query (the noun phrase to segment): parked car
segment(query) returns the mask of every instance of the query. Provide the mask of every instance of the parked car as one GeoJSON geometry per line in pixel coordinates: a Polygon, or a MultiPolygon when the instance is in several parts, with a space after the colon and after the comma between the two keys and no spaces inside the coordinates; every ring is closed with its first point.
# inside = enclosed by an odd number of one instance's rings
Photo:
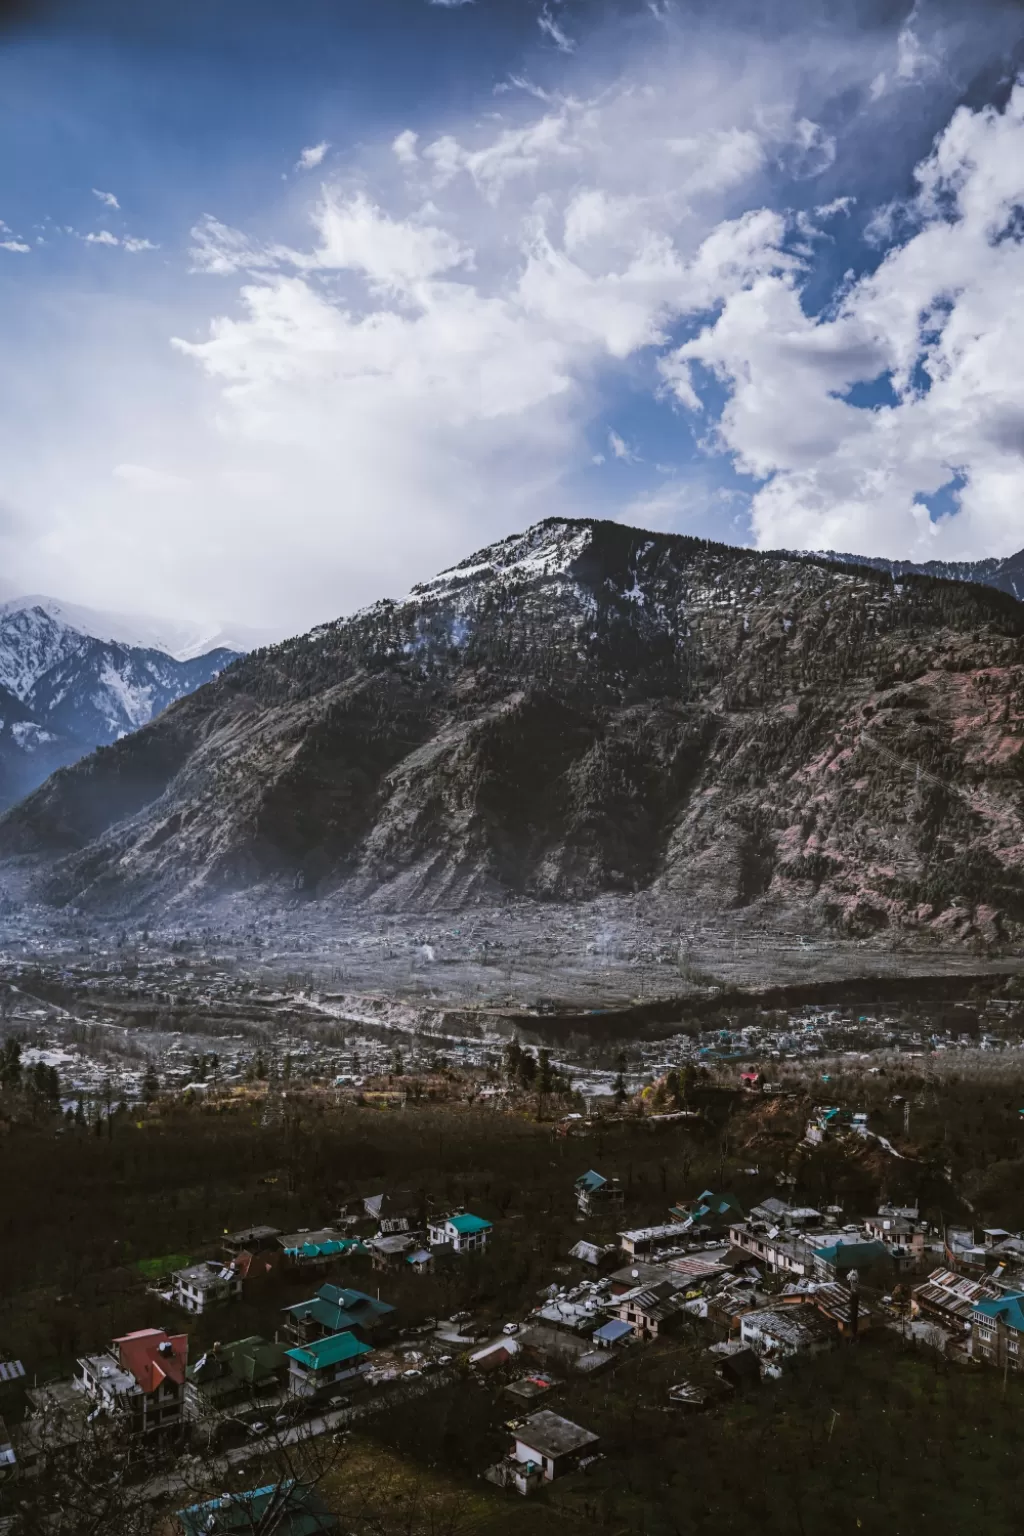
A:
{"type": "Polygon", "coordinates": [[[502,1330],[503,1334],[509,1336],[517,1334],[519,1331],[519,1324],[515,1322],[509,1322],[504,1325],[502,1330]]]}

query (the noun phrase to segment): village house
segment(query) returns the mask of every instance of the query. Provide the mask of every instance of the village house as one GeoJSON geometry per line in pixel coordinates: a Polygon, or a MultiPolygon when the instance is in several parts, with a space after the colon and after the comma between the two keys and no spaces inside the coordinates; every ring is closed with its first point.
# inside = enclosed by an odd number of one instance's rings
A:
{"type": "Polygon", "coordinates": [[[407,1192],[395,1193],[381,1193],[368,1196],[363,1199],[362,1206],[365,1217],[377,1223],[379,1233],[386,1234],[405,1232],[426,1226],[425,1201],[423,1197],[407,1192]]]}
{"type": "Polygon", "coordinates": [[[612,1318],[595,1330],[592,1335],[592,1341],[602,1348],[611,1349],[616,1346],[624,1344],[635,1337],[635,1333],[633,1324],[620,1318],[612,1318]]]}
{"type": "Polygon", "coordinates": [[[617,1297],[646,1285],[653,1285],[669,1277],[668,1265],[651,1263],[638,1260],[631,1265],[613,1271],[608,1277],[612,1297],[617,1297]]]}
{"type": "Polygon", "coordinates": [[[299,1345],[345,1331],[353,1331],[361,1340],[372,1334],[379,1340],[386,1335],[395,1307],[355,1289],[326,1284],[321,1286],[314,1297],[283,1309],[285,1317],[284,1332],[288,1338],[299,1345]]]}
{"type": "Polygon", "coordinates": [[[624,1192],[617,1177],[607,1178],[591,1169],[577,1178],[574,1186],[578,1208],[581,1213],[588,1216],[599,1214],[604,1211],[621,1208],[624,1202],[624,1192]]]}
{"type": "Polygon", "coordinates": [[[684,1232],[697,1236],[711,1237],[726,1233],[732,1224],[745,1220],[743,1209],[734,1195],[727,1193],[720,1195],[706,1189],[692,1205],[675,1207],[671,1213],[681,1224],[684,1232]]]}
{"type": "Polygon", "coordinates": [[[289,1267],[309,1272],[327,1269],[339,1258],[354,1252],[366,1252],[358,1240],[342,1236],[336,1229],[323,1229],[315,1232],[300,1232],[278,1236],[278,1242],[289,1267]]]}
{"type": "Polygon", "coordinates": [[[1003,1294],[996,1298],[981,1300],[975,1303],[972,1314],[971,1355],[985,1363],[1020,1372],[1022,1368],[1024,1329],[1024,1291],[1016,1291],[1003,1294]]]}
{"type": "Polygon", "coordinates": [[[971,1332],[974,1308],[979,1302],[996,1298],[1000,1294],[996,1286],[985,1280],[976,1280],[938,1267],[931,1272],[925,1281],[913,1290],[911,1306],[914,1313],[923,1313],[957,1333],[971,1332]]]}
{"type": "Polygon", "coordinates": [[[205,1260],[175,1272],[172,1276],[172,1299],[176,1304],[193,1313],[200,1315],[216,1307],[224,1306],[242,1299],[243,1277],[235,1263],[223,1264],[217,1261],[205,1260]]]}
{"type": "Polygon", "coordinates": [[[365,1247],[369,1253],[374,1270],[382,1272],[391,1272],[403,1270],[409,1255],[421,1249],[422,1243],[420,1238],[408,1231],[381,1233],[374,1237],[365,1239],[365,1247]]]}
{"type": "Polygon", "coordinates": [[[871,1269],[892,1270],[894,1261],[889,1248],[877,1239],[862,1241],[856,1239],[852,1241],[837,1240],[825,1246],[815,1248],[813,1252],[813,1271],[818,1278],[831,1281],[839,1279],[853,1270],[861,1271],[871,1269]]]}
{"type": "Polygon", "coordinates": [[[685,1247],[686,1235],[680,1222],[675,1221],[670,1223],[641,1228],[618,1233],[621,1250],[629,1257],[650,1257],[674,1249],[681,1249],[685,1247]]]}
{"type": "Polygon", "coordinates": [[[484,1219],[468,1213],[459,1213],[429,1222],[429,1238],[431,1246],[444,1247],[449,1245],[455,1253],[479,1252],[486,1247],[492,1232],[492,1224],[484,1219]]]}
{"type": "Polygon", "coordinates": [[[614,1306],[619,1319],[629,1324],[638,1340],[655,1339],[674,1330],[685,1315],[685,1297],[677,1283],[671,1280],[663,1280],[652,1286],[639,1288],[615,1299],[614,1306]]]}
{"type": "Polygon", "coordinates": [[[288,1391],[293,1396],[303,1398],[317,1397],[332,1387],[342,1384],[352,1385],[369,1370],[372,1347],[356,1337],[354,1333],[346,1331],[286,1351],[288,1362],[288,1391]]]}
{"type": "Polygon", "coordinates": [[[606,1269],[614,1263],[619,1251],[615,1244],[607,1244],[603,1245],[581,1240],[569,1250],[568,1256],[599,1270],[606,1269]]]}
{"type": "Polygon", "coordinates": [[[129,1433],[146,1435],[171,1431],[180,1427],[183,1416],[184,1388],[188,1349],[188,1335],[168,1335],[163,1329],[144,1329],[115,1339],[109,1353],[79,1358],[75,1381],[107,1413],[125,1415],[129,1433]]]}
{"type": "Polygon", "coordinates": [[[272,1250],[278,1246],[278,1240],[281,1236],[279,1229],[265,1225],[255,1225],[247,1229],[224,1235],[221,1246],[231,1259],[245,1251],[255,1253],[272,1250]]]}
{"type": "Polygon", "coordinates": [[[579,1464],[584,1454],[597,1443],[598,1436],[550,1410],[543,1410],[527,1418],[516,1431],[511,1480],[521,1493],[531,1492],[542,1483],[552,1481],[574,1470],[579,1464]]]}
{"type": "Polygon", "coordinates": [[[331,1513],[316,1489],[289,1481],[244,1492],[223,1494],[219,1497],[177,1512],[176,1519],[182,1536],[207,1536],[211,1533],[248,1536],[255,1531],[272,1528],[276,1536],[340,1536],[341,1528],[339,1519],[331,1513]]]}
{"type": "Polygon", "coordinates": [[[192,1365],[187,1368],[184,1397],[184,1416],[190,1420],[200,1420],[241,1401],[273,1391],[281,1385],[286,1372],[287,1362],[283,1346],[256,1335],[224,1344],[215,1343],[192,1365]]]}
{"type": "Polygon", "coordinates": [[[748,1312],[740,1319],[740,1340],[762,1358],[776,1359],[797,1354],[815,1354],[830,1348],[835,1342],[835,1330],[810,1301],[795,1305],[780,1305],[748,1312]]]}

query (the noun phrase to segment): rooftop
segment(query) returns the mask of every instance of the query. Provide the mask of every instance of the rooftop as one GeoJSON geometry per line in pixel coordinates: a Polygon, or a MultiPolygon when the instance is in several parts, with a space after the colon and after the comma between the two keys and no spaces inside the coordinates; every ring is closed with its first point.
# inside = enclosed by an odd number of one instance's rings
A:
{"type": "Polygon", "coordinates": [[[315,1489],[301,1487],[291,1480],[238,1494],[228,1494],[178,1512],[177,1517],[187,1536],[207,1536],[211,1533],[248,1533],[263,1527],[265,1521],[272,1521],[274,1530],[284,1536],[325,1536],[339,1530],[338,1520],[329,1510],[315,1489]]]}
{"type": "Polygon", "coordinates": [[[359,1340],[351,1332],[342,1332],[314,1342],[307,1346],[286,1350],[287,1356],[310,1370],[317,1371],[349,1361],[354,1361],[373,1352],[372,1347],[359,1340]]]}
{"type": "Polygon", "coordinates": [[[517,1440],[529,1449],[549,1458],[555,1458],[581,1450],[595,1443],[598,1437],[593,1433],[549,1410],[543,1410],[529,1417],[516,1433],[517,1440]]]}
{"type": "Polygon", "coordinates": [[[447,1218],[447,1223],[455,1228],[458,1233],[465,1235],[490,1230],[492,1223],[469,1213],[460,1213],[447,1218]]]}
{"type": "Polygon", "coordinates": [[[998,1298],[977,1301],[974,1305],[975,1313],[994,1320],[998,1320],[1011,1329],[1018,1332],[1024,1332],[1024,1291],[1009,1292],[998,1298]]]}

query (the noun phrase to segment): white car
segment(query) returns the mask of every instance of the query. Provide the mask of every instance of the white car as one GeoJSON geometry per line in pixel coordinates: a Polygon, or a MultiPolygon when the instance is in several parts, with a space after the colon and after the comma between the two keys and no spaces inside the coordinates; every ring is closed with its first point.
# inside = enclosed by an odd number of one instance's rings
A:
{"type": "Polygon", "coordinates": [[[515,1322],[508,1322],[503,1327],[502,1331],[504,1335],[511,1336],[517,1334],[519,1331],[519,1324],[515,1322]]]}

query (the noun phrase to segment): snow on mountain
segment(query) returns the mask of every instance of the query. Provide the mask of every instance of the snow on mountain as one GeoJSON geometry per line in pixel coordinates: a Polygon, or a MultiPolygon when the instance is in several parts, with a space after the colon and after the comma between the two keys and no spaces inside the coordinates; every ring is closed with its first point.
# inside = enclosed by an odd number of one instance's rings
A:
{"type": "MultiPolygon", "coordinates": [[[[13,600],[0,605],[0,792],[0,809],[34,788],[57,767],[70,764],[100,745],[107,745],[140,728],[180,698],[209,681],[240,653],[222,645],[190,657],[177,658],[159,645],[142,646],[111,638],[112,631],[127,632],[114,618],[45,598],[13,600]]],[[[145,621],[140,621],[134,633],[143,634],[145,621]]]]}
{"type": "Polygon", "coordinates": [[[0,603],[0,620],[23,613],[41,611],[58,625],[94,638],[136,648],[160,651],[179,661],[189,661],[219,648],[242,653],[273,643],[282,637],[279,632],[236,625],[161,618],[104,611],[38,594],[13,597],[0,603]]]}

